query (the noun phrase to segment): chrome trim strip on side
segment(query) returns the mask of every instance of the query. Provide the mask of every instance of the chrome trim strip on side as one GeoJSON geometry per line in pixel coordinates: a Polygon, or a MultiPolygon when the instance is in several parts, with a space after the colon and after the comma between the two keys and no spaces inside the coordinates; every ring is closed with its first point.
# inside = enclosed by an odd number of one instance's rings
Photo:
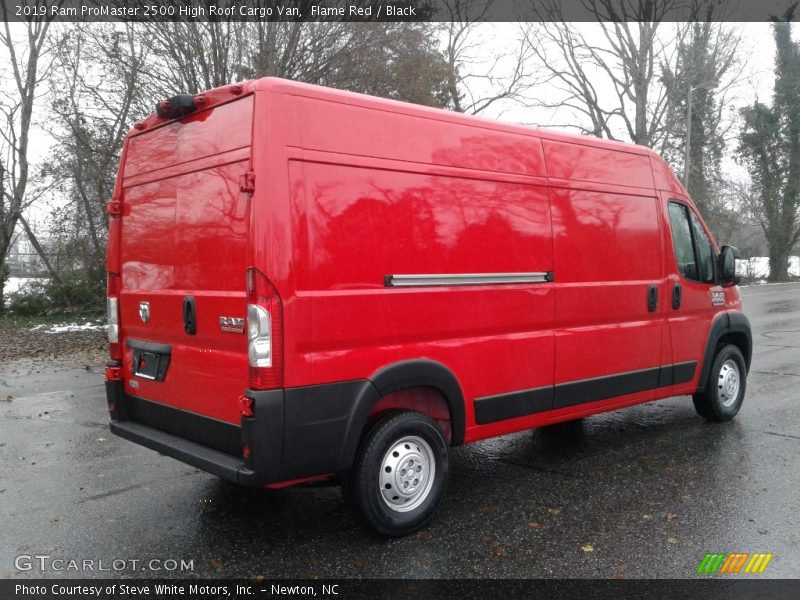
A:
{"type": "Polygon", "coordinates": [[[529,273],[474,273],[452,274],[418,274],[386,275],[384,283],[388,287],[440,286],[473,285],[487,285],[533,283],[543,283],[553,281],[553,272],[531,272],[529,273]]]}

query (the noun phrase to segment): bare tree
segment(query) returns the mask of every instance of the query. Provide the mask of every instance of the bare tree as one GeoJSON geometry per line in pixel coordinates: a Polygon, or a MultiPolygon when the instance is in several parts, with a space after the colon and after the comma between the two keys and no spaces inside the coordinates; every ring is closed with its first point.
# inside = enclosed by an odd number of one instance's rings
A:
{"type": "Polygon", "coordinates": [[[136,26],[130,23],[122,24],[97,23],[88,28],[83,24],[66,24],[53,30],[56,62],[50,80],[54,118],[49,131],[58,144],[44,167],[67,202],[59,210],[59,219],[53,224],[60,239],[74,252],[70,266],[88,271],[93,278],[102,279],[104,274],[105,234],[107,223],[103,208],[113,192],[115,170],[124,137],[132,122],[150,111],[150,100],[143,98],[141,89],[142,71],[147,49],[136,41],[136,26]]]}
{"type": "Polygon", "coordinates": [[[156,100],[179,92],[193,93],[242,79],[275,76],[430,105],[441,106],[445,104],[444,81],[446,74],[444,59],[437,50],[434,26],[422,23],[255,22],[240,23],[217,21],[205,23],[150,23],[140,31],[139,43],[148,47],[158,60],[146,61],[142,86],[156,100]]]}
{"type": "Polygon", "coordinates": [[[502,101],[519,102],[524,95],[535,83],[530,68],[532,48],[523,35],[515,41],[513,50],[503,50],[487,54],[487,48],[478,35],[492,7],[494,0],[442,0],[443,15],[447,20],[441,26],[447,70],[446,90],[449,107],[458,112],[479,114],[502,101]]]}
{"type": "Polygon", "coordinates": [[[740,35],[735,29],[724,24],[705,21],[686,24],[678,38],[675,63],[662,65],[661,82],[667,91],[667,111],[664,119],[667,132],[661,152],[676,172],[683,172],[691,196],[715,233],[719,233],[726,216],[724,207],[720,202],[726,181],[721,172],[721,161],[736,115],[732,108],[737,84],[742,73],[740,58],[740,35]],[[687,118],[691,114],[691,144],[689,150],[689,174],[686,178],[687,118]]]}
{"type": "Polygon", "coordinates": [[[105,204],[111,197],[122,142],[131,123],[150,113],[158,100],[180,93],[196,93],[206,89],[267,74],[441,107],[447,102],[444,84],[447,68],[437,46],[434,25],[410,23],[349,23],[235,22],[219,21],[195,22],[61,24],[51,29],[55,63],[50,82],[53,115],[50,132],[57,143],[44,168],[66,201],[54,211],[51,228],[60,243],[56,269],[81,270],[94,280],[102,280],[106,232],[105,204]]]}
{"type": "Polygon", "coordinates": [[[583,116],[590,125],[569,124],[590,134],[611,139],[626,138],[632,142],[654,148],[660,148],[667,133],[664,124],[666,109],[666,94],[663,87],[657,86],[660,63],[671,64],[674,51],[674,33],[666,32],[663,21],[674,9],[676,0],[629,2],[625,0],[585,0],[584,4],[598,22],[591,25],[596,35],[587,36],[588,25],[579,26],[559,20],[560,10],[557,5],[551,5],[547,16],[553,21],[525,27],[526,44],[537,60],[538,67],[549,74],[549,80],[561,93],[561,97],[552,102],[538,102],[539,106],[552,109],[566,107],[583,116]],[[604,94],[605,88],[611,90],[611,94],[604,94]]]}
{"type": "MultiPolygon", "coordinates": [[[[34,106],[39,86],[49,67],[46,56],[48,51],[46,44],[51,21],[45,9],[41,11],[46,16],[34,16],[24,23],[11,25],[9,21],[8,7],[4,2],[0,7],[4,20],[0,37],[0,47],[5,55],[3,61],[8,71],[2,74],[10,79],[11,93],[3,92],[0,98],[0,114],[2,131],[3,165],[0,175],[3,179],[0,201],[0,273],[5,274],[5,260],[16,228],[27,202],[26,194],[29,182],[29,145],[34,106]]],[[[0,312],[4,308],[3,294],[5,277],[0,277],[0,312]]],[[[36,0],[36,7],[44,9],[46,3],[36,0]]]]}

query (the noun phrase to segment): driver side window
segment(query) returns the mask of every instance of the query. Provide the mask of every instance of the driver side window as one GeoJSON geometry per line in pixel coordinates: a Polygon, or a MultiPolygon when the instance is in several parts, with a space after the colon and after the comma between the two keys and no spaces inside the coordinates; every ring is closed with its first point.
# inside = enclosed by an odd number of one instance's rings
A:
{"type": "Polygon", "coordinates": [[[687,279],[702,282],[711,283],[715,280],[714,267],[714,256],[713,247],[698,218],[687,206],[677,202],[670,202],[668,207],[675,257],[680,274],[687,279]]]}
{"type": "Polygon", "coordinates": [[[699,262],[699,268],[701,281],[709,283],[714,282],[714,254],[712,244],[699,220],[693,211],[689,210],[693,236],[695,241],[699,262]]]}
{"type": "Polygon", "coordinates": [[[687,279],[695,280],[699,280],[696,259],[694,253],[691,230],[684,206],[674,202],[669,202],[669,213],[675,257],[680,274],[687,279]]]}

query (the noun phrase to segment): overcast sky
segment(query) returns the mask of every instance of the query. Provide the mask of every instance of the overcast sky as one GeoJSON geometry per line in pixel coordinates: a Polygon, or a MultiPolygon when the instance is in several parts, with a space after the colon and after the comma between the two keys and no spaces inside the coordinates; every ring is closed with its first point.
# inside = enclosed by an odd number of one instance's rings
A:
{"type": "MultiPolygon", "coordinates": [[[[775,48],[770,25],[760,23],[725,24],[741,32],[743,44],[741,54],[743,64],[737,85],[729,93],[728,106],[730,116],[738,115],[738,108],[752,103],[756,98],[769,103],[772,95],[775,48]]],[[[576,117],[565,110],[544,110],[505,103],[491,107],[483,116],[512,122],[549,127],[557,127],[562,124],[576,122],[576,117]]],[[[511,51],[520,25],[516,23],[490,23],[478,25],[475,59],[488,58],[497,53],[511,51]]],[[[45,97],[40,100],[36,108],[36,122],[32,136],[31,157],[34,162],[46,157],[52,142],[42,126],[47,114],[45,97]]],[[[601,41],[603,36],[597,23],[580,23],[576,25],[590,42],[601,41]]],[[[724,163],[724,169],[732,177],[739,179],[747,176],[736,164],[730,144],[724,163]]],[[[546,100],[552,100],[558,97],[557,92],[547,84],[531,89],[531,96],[536,95],[546,100]]],[[[604,92],[610,94],[614,91],[607,86],[604,92]]],[[[800,28],[796,28],[795,36],[800,35],[800,28]]],[[[663,24],[668,29],[675,24],[663,24]]],[[[480,66],[476,66],[476,71],[480,71],[480,66]]]]}

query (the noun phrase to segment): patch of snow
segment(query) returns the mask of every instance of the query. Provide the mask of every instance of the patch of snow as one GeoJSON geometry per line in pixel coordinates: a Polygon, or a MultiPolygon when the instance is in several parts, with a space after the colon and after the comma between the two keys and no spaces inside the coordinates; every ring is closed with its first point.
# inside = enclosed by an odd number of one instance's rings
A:
{"type": "Polygon", "coordinates": [[[52,334],[56,334],[68,332],[87,331],[98,331],[105,330],[107,326],[105,323],[97,321],[93,322],[87,320],[84,324],[76,323],[66,323],[50,325],[41,324],[30,329],[30,331],[40,331],[44,329],[44,333],[52,334]]]}
{"type": "MultiPolygon", "coordinates": [[[[743,275],[749,278],[765,280],[770,275],[769,261],[768,257],[762,256],[739,260],[743,275]]],[[[789,275],[795,277],[800,277],[800,256],[790,256],[788,271],[789,275]]]]}

